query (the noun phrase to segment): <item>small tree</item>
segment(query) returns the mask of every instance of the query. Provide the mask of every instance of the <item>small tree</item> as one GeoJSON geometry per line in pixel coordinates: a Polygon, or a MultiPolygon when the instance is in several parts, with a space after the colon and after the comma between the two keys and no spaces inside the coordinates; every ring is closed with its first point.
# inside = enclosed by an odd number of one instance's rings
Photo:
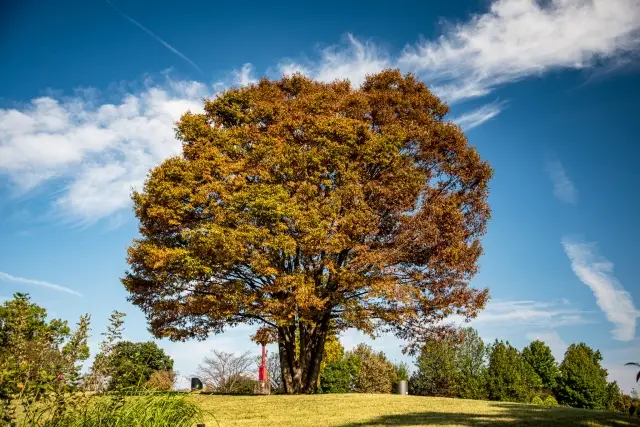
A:
{"type": "Polygon", "coordinates": [[[505,401],[528,402],[531,398],[533,394],[541,388],[542,382],[540,378],[529,364],[524,359],[519,351],[507,342],[497,341],[489,349],[489,361],[487,369],[487,385],[488,397],[492,400],[505,401]]]}
{"type": "Polygon", "coordinates": [[[280,359],[278,353],[270,353],[267,358],[267,369],[269,377],[271,393],[282,393],[284,390],[284,386],[282,378],[282,372],[280,364],[280,359]]]}
{"type": "Polygon", "coordinates": [[[604,409],[607,392],[607,371],[601,367],[600,363],[602,359],[601,353],[592,349],[584,343],[570,345],[560,366],[560,373],[556,389],[556,396],[560,404],[581,408],[604,409]]]}
{"type": "Polygon", "coordinates": [[[554,390],[556,386],[556,381],[559,374],[558,366],[550,348],[543,342],[539,340],[535,340],[523,349],[522,355],[524,359],[533,369],[540,378],[542,382],[542,387],[548,390],[554,390]]]}
{"type": "Polygon", "coordinates": [[[407,381],[409,380],[409,376],[408,367],[406,363],[402,362],[395,365],[396,373],[396,377],[397,381],[407,381]]]}
{"type": "Polygon", "coordinates": [[[411,394],[419,395],[449,397],[453,397],[457,394],[458,374],[456,367],[456,344],[453,338],[445,338],[447,339],[431,340],[427,341],[423,346],[416,362],[416,370],[413,374],[409,383],[411,394]]]}
{"type": "Polygon", "coordinates": [[[604,401],[605,409],[612,411],[621,411],[623,406],[623,394],[619,386],[616,381],[608,382],[606,389],[606,393],[604,401]]]}
{"type": "Polygon", "coordinates": [[[103,365],[109,377],[107,390],[130,390],[143,388],[146,382],[150,379],[152,374],[157,371],[173,371],[173,359],[169,356],[154,342],[143,342],[119,341],[112,346],[108,353],[99,353],[93,363],[97,365],[94,370],[98,371],[97,366],[103,365]]]}
{"type": "Polygon", "coordinates": [[[455,363],[458,374],[457,395],[459,397],[469,399],[481,399],[486,397],[486,364],[487,350],[483,341],[476,330],[472,328],[464,328],[460,334],[460,343],[455,348],[455,363]]]}
{"type": "Polygon", "coordinates": [[[255,360],[251,352],[247,351],[238,355],[217,350],[212,350],[210,356],[205,357],[203,361],[198,368],[198,374],[203,381],[209,388],[218,393],[238,393],[240,389],[246,388],[248,383],[247,379],[252,375],[252,369],[255,365],[255,360]]]}
{"type": "Polygon", "coordinates": [[[12,300],[6,301],[0,305],[0,422],[4,425],[15,425],[16,415],[16,403],[22,406],[20,419],[26,425],[42,415],[43,408],[50,411],[50,415],[56,416],[72,404],[69,397],[77,388],[81,378],[79,374],[82,361],[88,359],[89,353],[87,342],[89,327],[89,315],[81,317],[74,332],[68,327],[67,322],[56,319],[48,320],[46,310],[31,302],[28,294],[16,293],[12,300]]]}

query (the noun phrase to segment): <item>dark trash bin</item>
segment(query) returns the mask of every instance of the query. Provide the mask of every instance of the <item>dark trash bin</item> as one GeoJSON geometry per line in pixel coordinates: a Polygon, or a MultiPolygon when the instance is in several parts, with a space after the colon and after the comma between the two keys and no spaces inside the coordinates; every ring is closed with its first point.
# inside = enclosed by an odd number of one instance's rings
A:
{"type": "Polygon", "coordinates": [[[406,380],[401,380],[396,383],[396,391],[395,389],[396,394],[404,395],[408,395],[408,381],[406,380]]]}
{"type": "Polygon", "coordinates": [[[195,377],[191,378],[191,391],[202,390],[203,386],[203,385],[200,379],[198,378],[195,377]]]}

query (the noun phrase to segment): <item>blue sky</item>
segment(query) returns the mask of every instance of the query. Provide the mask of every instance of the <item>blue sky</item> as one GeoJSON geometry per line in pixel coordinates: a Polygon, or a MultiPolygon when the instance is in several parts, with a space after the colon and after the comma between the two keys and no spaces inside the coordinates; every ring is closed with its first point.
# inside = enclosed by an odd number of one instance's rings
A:
{"type": "MultiPolygon", "coordinates": [[[[473,324],[485,339],[504,338],[521,348],[534,338],[543,338],[560,358],[569,343],[583,341],[602,351],[610,376],[628,391],[634,386],[634,371],[621,365],[640,358],[636,326],[640,289],[635,268],[640,265],[638,213],[640,198],[637,190],[640,124],[636,117],[640,108],[640,3],[636,0],[478,0],[441,2],[369,1],[365,7],[343,2],[324,2],[312,8],[299,2],[252,2],[236,3],[145,1],[68,0],[61,2],[4,2],[0,16],[0,54],[3,76],[0,80],[0,297],[7,298],[17,291],[28,292],[53,315],[73,321],[86,311],[92,314],[95,345],[113,308],[128,312],[126,337],[137,340],[148,339],[144,317],[129,303],[119,280],[126,268],[125,250],[137,231],[129,200],[130,188],[139,188],[149,168],[181,150],[173,137],[172,124],[185,110],[199,111],[202,99],[231,86],[248,84],[261,76],[274,78],[297,70],[322,81],[348,77],[357,86],[365,75],[390,66],[415,73],[452,107],[451,118],[465,128],[470,142],[495,169],[490,200],[493,211],[479,273],[472,284],[491,289],[492,302],[473,324]]],[[[204,342],[160,343],[172,355],[181,374],[190,375],[209,349],[257,350],[249,340],[252,328],[238,328],[204,342]]],[[[366,340],[399,361],[401,342],[386,336],[370,342],[353,330],[341,337],[347,348],[366,340]]]]}

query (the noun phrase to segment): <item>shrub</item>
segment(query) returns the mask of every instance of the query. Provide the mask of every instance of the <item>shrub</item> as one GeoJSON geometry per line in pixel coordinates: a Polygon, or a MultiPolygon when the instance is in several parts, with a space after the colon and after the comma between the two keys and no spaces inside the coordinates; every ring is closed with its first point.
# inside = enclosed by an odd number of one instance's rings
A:
{"type": "Polygon", "coordinates": [[[553,395],[549,395],[544,399],[543,404],[546,406],[555,407],[553,406],[558,406],[558,403],[556,399],[553,395]]]}
{"type": "Polygon", "coordinates": [[[234,375],[228,378],[228,383],[224,384],[221,389],[215,391],[222,392],[232,394],[245,395],[249,395],[254,393],[254,389],[257,381],[247,375],[234,375]]]}
{"type": "Polygon", "coordinates": [[[542,399],[538,396],[536,394],[531,401],[531,404],[536,405],[543,405],[544,403],[542,399]]]}
{"type": "Polygon", "coordinates": [[[343,357],[340,359],[326,364],[326,365],[321,373],[319,390],[323,393],[347,393],[353,391],[355,378],[359,375],[359,367],[356,360],[352,357],[343,357]]]}
{"type": "Polygon", "coordinates": [[[354,386],[355,391],[361,393],[391,393],[393,383],[396,379],[396,375],[395,366],[388,360],[383,352],[374,352],[372,348],[365,344],[359,344],[352,351],[348,353],[347,357],[354,357],[359,368],[357,376],[355,377],[354,386]]]}
{"type": "Polygon", "coordinates": [[[151,376],[145,385],[146,389],[154,391],[169,391],[173,390],[175,383],[175,372],[170,370],[165,371],[156,371],[151,374],[151,376]]]}

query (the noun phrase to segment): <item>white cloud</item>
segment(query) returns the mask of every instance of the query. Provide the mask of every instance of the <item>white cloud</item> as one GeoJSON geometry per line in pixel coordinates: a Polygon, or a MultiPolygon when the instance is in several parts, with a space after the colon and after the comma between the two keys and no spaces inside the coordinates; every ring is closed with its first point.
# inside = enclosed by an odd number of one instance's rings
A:
{"type": "Polygon", "coordinates": [[[474,110],[472,110],[452,119],[451,120],[460,126],[464,131],[472,129],[497,116],[502,110],[505,104],[504,102],[495,102],[481,106],[474,110]]]}
{"type": "Polygon", "coordinates": [[[449,26],[449,30],[435,40],[422,40],[415,45],[407,46],[399,59],[399,64],[404,68],[416,71],[437,87],[436,91],[450,102],[486,95],[500,85],[559,69],[583,69],[605,60],[612,60],[633,52],[640,39],[640,3],[636,0],[552,0],[543,2],[536,0],[497,0],[492,2],[488,12],[474,15],[468,21],[449,26]]]}
{"type": "Polygon", "coordinates": [[[25,278],[11,275],[5,272],[0,272],[0,281],[5,281],[24,284],[37,286],[47,288],[81,297],[82,294],[70,288],[63,286],[51,283],[44,281],[25,278]]]}
{"type": "Polygon", "coordinates": [[[373,74],[393,66],[391,59],[388,54],[383,51],[371,41],[360,41],[351,34],[347,34],[345,45],[331,46],[321,49],[319,61],[306,61],[302,64],[290,59],[281,61],[278,65],[278,71],[284,75],[299,72],[319,81],[329,82],[339,79],[349,79],[354,86],[359,86],[368,74],[373,74]]]}
{"type": "MultiPolygon", "coordinates": [[[[0,109],[0,174],[7,176],[23,192],[50,182],[57,186],[53,190],[55,212],[66,219],[87,224],[114,215],[120,215],[130,207],[130,188],[140,188],[149,169],[168,157],[180,153],[180,144],[174,139],[173,124],[186,110],[201,111],[203,99],[233,83],[244,86],[257,80],[252,64],[244,64],[240,69],[232,72],[228,81],[215,83],[212,88],[193,81],[168,81],[161,84],[148,84],[142,91],[132,92],[115,102],[100,104],[100,97],[90,90],[68,100],[51,96],[34,99],[25,107],[0,109]]],[[[370,40],[360,40],[348,33],[343,44],[323,48],[316,59],[285,59],[277,63],[276,74],[301,72],[322,82],[348,78],[356,87],[362,83],[366,75],[391,67],[417,71],[433,89],[448,102],[487,94],[497,86],[556,69],[584,68],[595,64],[601,59],[613,62],[637,47],[640,30],[640,4],[635,0],[553,0],[544,7],[534,0],[495,0],[487,11],[451,27],[438,39],[421,41],[406,48],[400,55],[393,56],[370,40]]],[[[495,101],[453,119],[467,130],[496,117],[505,106],[495,101]]],[[[562,172],[558,193],[567,200],[575,200],[575,190],[562,172]]],[[[170,49],[175,49],[151,33],[170,49]]]]}
{"type": "Polygon", "coordinates": [[[597,304],[610,322],[615,326],[612,332],[614,338],[623,341],[628,341],[633,339],[635,335],[636,320],[640,313],[635,308],[631,295],[626,291],[613,274],[613,263],[598,255],[595,243],[585,243],[564,239],[562,243],[566,254],[570,259],[572,268],[577,277],[592,290],[597,304]]]}
{"type": "Polygon", "coordinates": [[[213,92],[200,83],[170,80],[161,85],[148,87],[143,92],[126,94],[118,103],[94,106],[93,100],[79,97],[61,101],[50,97],[39,98],[23,109],[0,109],[0,174],[5,173],[22,192],[49,181],[59,182],[62,177],[66,182],[62,191],[57,193],[54,205],[57,213],[69,219],[89,223],[130,207],[131,188],[140,188],[150,168],[168,157],[180,154],[181,146],[174,136],[174,122],[186,111],[202,111],[202,97],[212,96],[213,92]]]}
{"type": "Polygon", "coordinates": [[[242,66],[240,70],[237,70],[233,72],[235,79],[235,83],[239,84],[242,87],[250,85],[248,84],[256,83],[257,79],[253,75],[254,69],[253,64],[247,63],[242,66]]]}
{"type": "Polygon", "coordinates": [[[554,194],[557,198],[566,203],[575,204],[577,201],[577,191],[572,181],[568,177],[564,168],[561,162],[557,160],[554,160],[547,163],[547,170],[554,186],[554,194]]]}
{"type": "Polygon", "coordinates": [[[558,362],[561,362],[568,347],[568,345],[556,331],[552,330],[547,330],[549,331],[531,332],[526,334],[526,338],[530,341],[540,340],[547,344],[551,350],[553,355],[558,362]]]}

